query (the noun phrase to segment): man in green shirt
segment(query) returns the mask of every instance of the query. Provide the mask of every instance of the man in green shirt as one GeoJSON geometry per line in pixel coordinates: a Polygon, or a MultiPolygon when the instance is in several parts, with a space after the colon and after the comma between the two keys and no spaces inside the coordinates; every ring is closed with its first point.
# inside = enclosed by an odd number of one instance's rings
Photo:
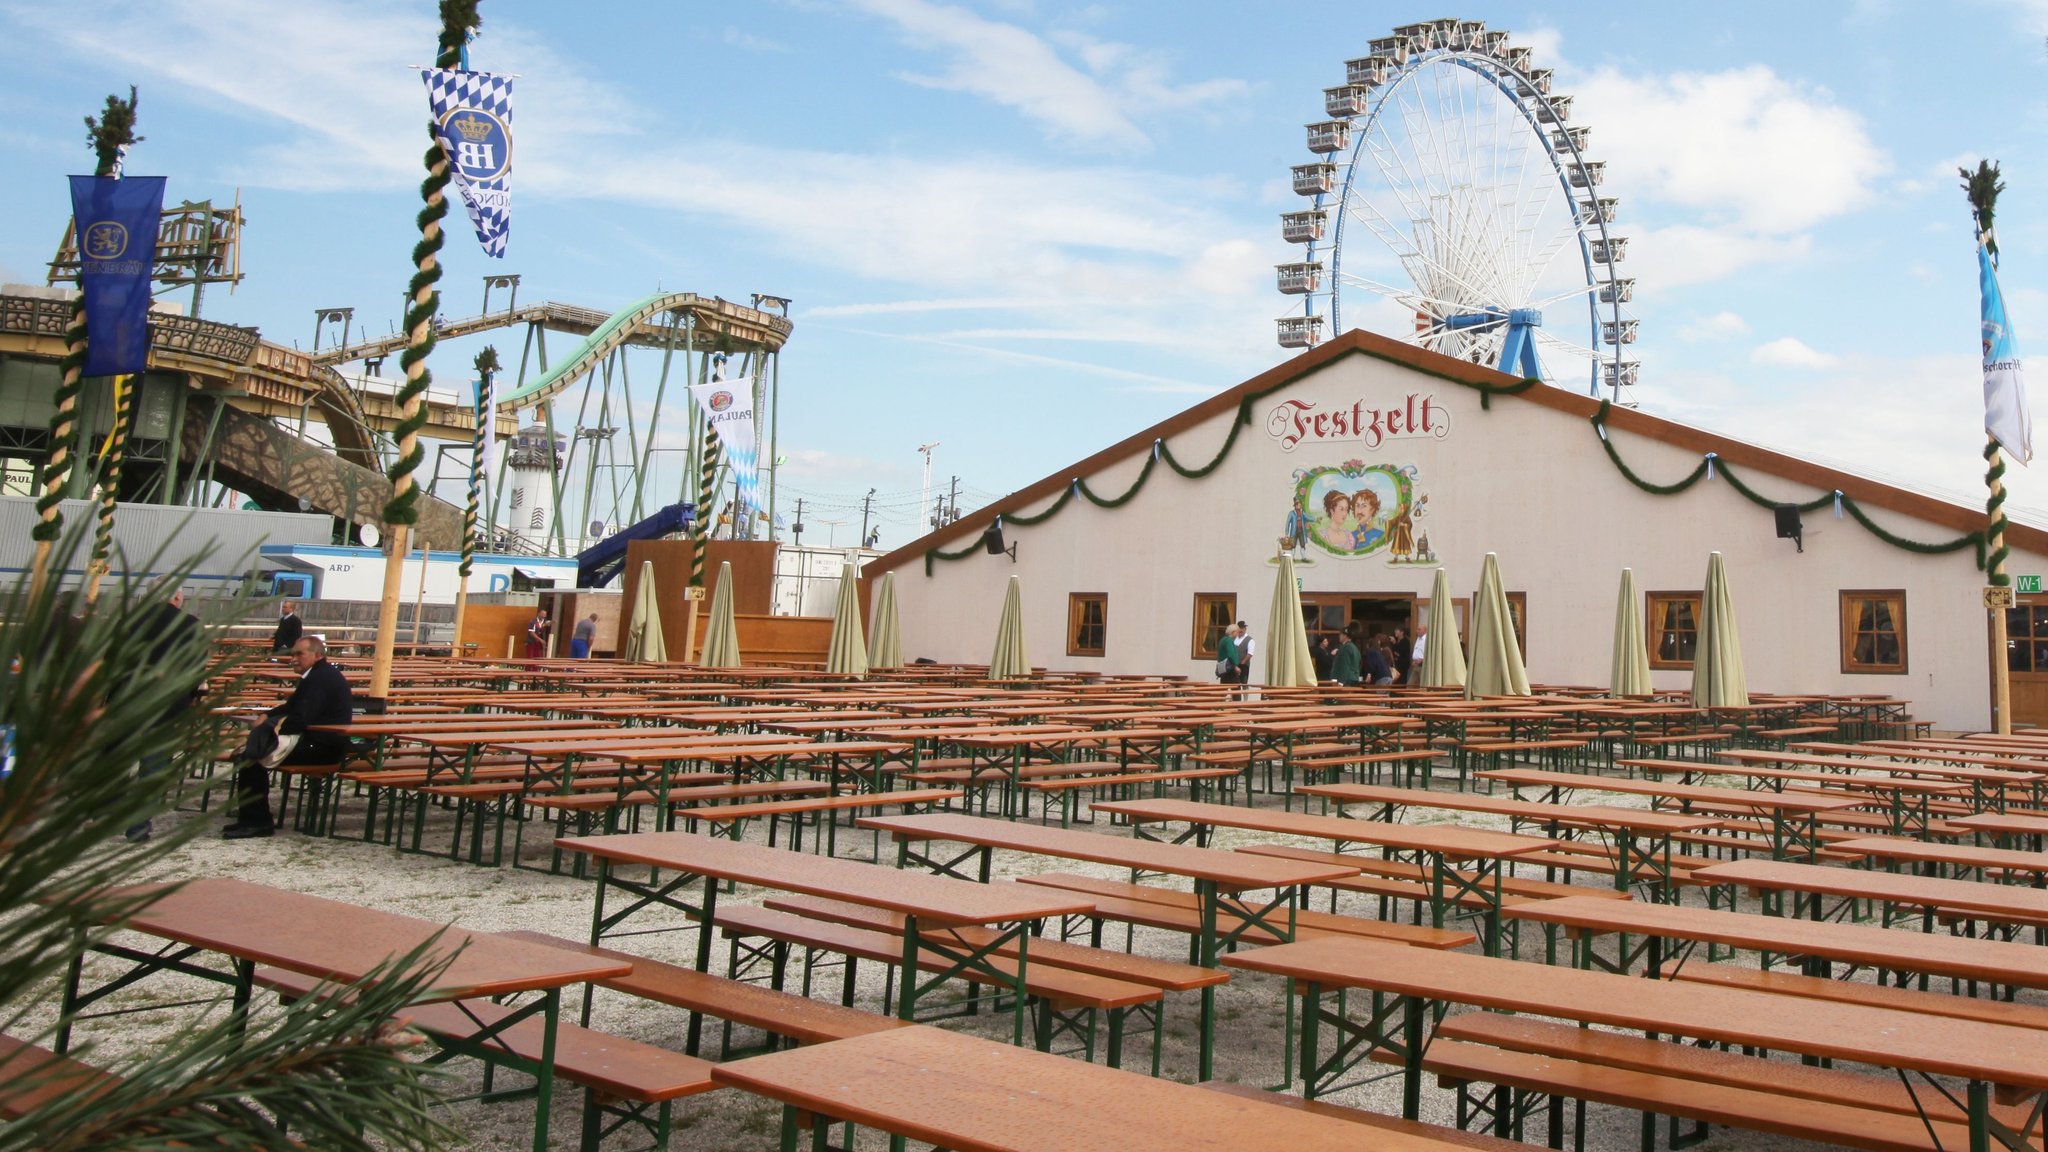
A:
{"type": "Polygon", "coordinates": [[[1355,686],[1360,682],[1362,674],[1362,656],[1356,641],[1355,629],[1347,629],[1332,661],[1332,679],[1343,686],[1355,686]]]}

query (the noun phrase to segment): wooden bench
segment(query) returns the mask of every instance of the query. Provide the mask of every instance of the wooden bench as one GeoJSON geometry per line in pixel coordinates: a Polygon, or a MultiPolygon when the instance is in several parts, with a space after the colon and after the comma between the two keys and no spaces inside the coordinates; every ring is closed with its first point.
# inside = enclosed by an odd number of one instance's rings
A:
{"type": "MultiPolygon", "coordinates": [[[[1030,965],[1045,965],[1155,987],[1163,993],[1191,991],[1227,983],[1230,975],[1225,971],[1034,936],[1027,946],[1030,965]]],[[[905,926],[902,915],[848,902],[808,896],[772,896],[762,906],[820,920],[883,931],[900,938],[905,926]]],[[[935,931],[927,928],[926,935],[940,935],[970,948],[985,948],[996,942],[998,934],[984,927],[966,926],[935,931]]],[[[1160,1023],[1156,1017],[1164,1001],[1156,1005],[1134,1005],[1130,1012],[1150,1020],[1156,1037],[1160,1023]]],[[[997,945],[995,954],[1014,959],[1020,950],[1013,941],[997,945]]],[[[1152,1074],[1159,1075],[1161,1051],[1157,1042],[1153,1045],[1152,1074]]]]}
{"type": "Polygon", "coordinates": [[[1222,1081],[1207,1081],[1200,1084],[1200,1088],[1352,1122],[1378,1130],[1428,1138],[1442,1144],[1484,1152],[1530,1152],[1530,1145],[1483,1134],[1463,1131],[1425,1122],[1407,1120],[1357,1108],[1282,1094],[1242,1084],[1222,1081]]]}
{"type": "MultiPolygon", "coordinates": [[[[554,1076],[585,1088],[581,1152],[597,1152],[608,1118],[639,1126],[652,1137],[654,1149],[666,1149],[673,1127],[673,1101],[720,1087],[712,1081],[710,1061],[562,1021],[555,1026],[554,1076]]],[[[515,1010],[484,1000],[415,1004],[404,1011],[408,1026],[438,1040],[461,1041],[509,1017],[515,1010]]],[[[488,1068],[501,1064],[528,1072],[542,1060],[546,1024],[534,1016],[496,1033],[487,1043],[494,1053],[483,1057],[488,1068]]],[[[276,968],[258,967],[254,980],[287,1000],[302,998],[324,988],[318,979],[276,968]]],[[[484,1090],[491,1092],[488,1070],[484,1090]]]]}
{"type": "MultiPolygon", "coordinates": [[[[593,945],[581,944],[538,931],[516,930],[501,935],[633,964],[631,974],[599,980],[597,986],[725,1022],[720,1048],[720,1059],[732,1057],[731,1030],[734,1025],[761,1030],[771,1041],[779,1037],[800,1045],[827,1042],[887,1029],[911,1026],[909,1022],[833,1003],[800,996],[763,985],[736,980],[593,945]]],[[[693,1019],[685,1050],[695,1056],[698,1047],[693,1019]]]]}
{"type": "Polygon", "coordinates": [[[50,1050],[0,1033],[0,1120],[15,1121],[58,1100],[74,1097],[89,1098],[112,1089],[121,1083],[120,1077],[50,1050]]]}
{"type": "MultiPolygon", "coordinates": [[[[713,825],[713,834],[736,840],[742,838],[747,820],[765,817],[769,822],[768,844],[775,845],[777,826],[785,816],[790,822],[789,848],[801,852],[803,816],[818,815],[826,826],[825,855],[836,855],[837,813],[879,812],[894,809],[916,810],[938,807],[965,795],[959,789],[923,789],[875,793],[853,793],[678,809],[676,815],[694,823],[701,821],[713,825]]],[[[879,861],[879,833],[876,833],[876,857],[879,861]]]]}
{"type": "Polygon", "coordinates": [[[1552,1134],[1562,1126],[1556,1099],[1613,1105],[1659,1115],[1880,1152],[1921,1152],[1968,1147],[1968,1126],[1956,1103],[1929,1089],[1917,1106],[1903,1083],[1854,1073],[1496,1013],[1471,1012],[1444,1019],[1423,1057],[1423,1067],[1460,1092],[1461,1121],[1469,1111],[1494,1111],[1497,1131],[1517,1129],[1522,1108],[1476,1102],[1467,1085],[1481,1083],[1552,1098],[1552,1134]]]}
{"type": "MultiPolygon", "coordinates": [[[[1108,920],[1190,934],[1201,931],[1201,904],[1193,893],[1069,874],[1043,873],[1018,878],[1020,882],[1083,893],[1095,901],[1096,909],[1091,915],[1091,944],[1099,946],[1101,923],[1108,920]]],[[[1469,932],[1379,921],[1299,909],[1295,914],[1295,939],[1307,939],[1331,935],[1358,936],[1434,949],[1453,949],[1475,942],[1477,937],[1469,932]]],[[[1282,942],[1275,934],[1257,926],[1245,927],[1240,916],[1220,915],[1219,932],[1237,932],[1240,943],[1269,944],[1282,942]]]]}
{"type": "Polygon", "coordinates": [[[1057,794],[1061,801],[1062,827],[1071,827],[1081,792],[1092,790],[1103,790],[1134,795],[1136,787],[1150,784],[1154,795],[1163,795],[1165,785],[1171,783],[1187,783],[1191,794],[1200,799],[1202,782],[1234,780],[1240,775],[1239,769],[1219,767],[1151,771],[1124,771],[1072,777],[1020,781],[1020,787],[1041,794],[1041,823],[1046,821],[1050,798],[1047,793],[1057,794]]]}
{"type": "MultiPolygon", "coordinates": [[[[859,960],[881,963],[888,969],[884,995],[885,1010],[894,1002],[896,973],[905,952],[901,936],[876,929],[820,920],[766,907],[730,906],[718,909],[715,922],[733,944],[728,969],[737,976],[766,961],[774,988],[784,986],[789,947],[805,949],[804,993],[808,995],[815,954],[828,953],[844,957],[842,1004],[851,1008],[859,960]],[[746,937],[762,937],[772,942],[765,948],[741,947],[746,937]]],[[[1124,1016],[1130,1008],[1157,1003],[1164,995],[1160,988],[1027,961],[1022,972],[1024,991],[1032,1001],[1037,1047],[1048,1052],[1057,1033],[1079,1033],[1083,1055],[1092,1061],[1095,1044],[1094,1015],[1105,1014],[1109,1023],[1106,1058],[1111,1067],[1120,1066],[1124,1016]]],[[[964,969],[957,974],[970,982],[1001,987],[1016,980],[1017,966],[1012,959],[991,955],[983,960],[994,973],[964,969]]],[[[943,972],[948,962],[927,951],[919,951],[921,969],[943,972]]],[[[915,976],[903,974],[905,984],[915,976]]]]}
{"type": "Polygon", "coordinates": [[[1379,766],[1394,766],[1404,787],[1413,783],[1413,766],[1420,765],[1424,788],[1429,787],[1432,763],[1441,755],[1437,749],[1418,748],[1375,752],[1361,752],[1355,749],[1342,753],[1329,753],[1296,758],[1294,765],[1305,780],[1312,776],[1340,776],[1347,770],[1357,769],[1362,782],[1377,783],[1379,766]]]}

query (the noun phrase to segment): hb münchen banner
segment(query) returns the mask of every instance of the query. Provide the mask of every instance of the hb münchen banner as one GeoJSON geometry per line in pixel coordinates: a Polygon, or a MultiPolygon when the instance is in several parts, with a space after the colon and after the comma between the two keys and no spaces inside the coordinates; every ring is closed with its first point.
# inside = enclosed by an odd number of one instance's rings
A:
{"type": "Polygon", "coordinates": [[[70,183],[80,264],[80,278],[89,340],[83,375],[106,376],[144,372],[149,342],[147,323],[155,251],[166,179],[162,177],[117,177],[70,176],[70,183]]]}
{"type": "Polygon", "coordinates": [[[1980,268],[1981,333],[1983,360],[1983,383],[1986,411],[1986,429],[2013,458],[2023,464],[2031,460],[2031,420],[2016,341],[1998,283],[1994,259],[1986,244],[1980,242],[1978,249],[1980,268]]]}
{"type": "Polygon", "coordinates": [[[752,388],[748,381],[713,380],[709,382],[689,385],[689,389],[715,430],[738,485],[739,499],[749,509],[758,509],[755,427],[752,388]]]}
{"type": "Polygon", "coordinates": [[[422,73],[429,95],[433,130],[446,155],[482,248],[489,256],[503,258],[509,234],[510,207],[509,176],[511,159],[512,77],[482,72],[429,68],[422,73]]]}

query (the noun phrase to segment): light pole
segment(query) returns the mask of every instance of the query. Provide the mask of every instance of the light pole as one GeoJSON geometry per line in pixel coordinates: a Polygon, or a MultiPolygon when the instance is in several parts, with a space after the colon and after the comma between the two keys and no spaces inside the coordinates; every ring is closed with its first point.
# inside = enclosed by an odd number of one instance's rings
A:
{"type": "Polygon", "coordinates": [[[919,504],[920,514],[930,505],[931,493],[932,459],[933,450],[940,446],[940,442],[933,442],[919,446],[916,450],[923,455],[922,485],[919,504]]]}

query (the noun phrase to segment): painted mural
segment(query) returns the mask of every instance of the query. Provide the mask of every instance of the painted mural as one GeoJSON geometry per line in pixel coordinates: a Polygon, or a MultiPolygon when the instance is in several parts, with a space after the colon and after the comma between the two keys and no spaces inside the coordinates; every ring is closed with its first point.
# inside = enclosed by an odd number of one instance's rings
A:
{"type": "Polygon", "coordinates": [[[1342,559],[1382,558],[1388,565],[1433,565],[1438,561],[1430,546],[1427,521],[1429,496],[1417,488],[1418,470],[1414,465],[1370,464],[1355,458],[1337,465],[1298,469],[1293,474],[1292,505],[1287,517],[1286,535],[1304,547],[1312,547],[1342,559]]]}

